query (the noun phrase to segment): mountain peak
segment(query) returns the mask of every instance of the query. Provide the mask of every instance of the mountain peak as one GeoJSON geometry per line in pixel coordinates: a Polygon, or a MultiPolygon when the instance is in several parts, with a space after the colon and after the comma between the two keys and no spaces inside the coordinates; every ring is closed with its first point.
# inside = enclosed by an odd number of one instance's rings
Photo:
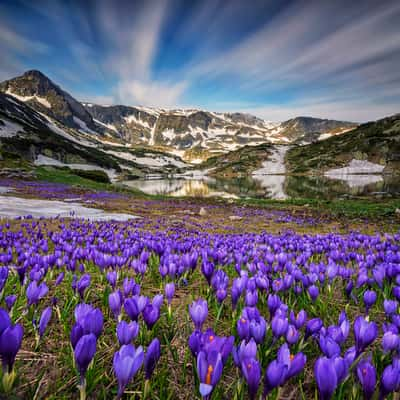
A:
{"type": "Polygon", "coordinates": [[[45,112],[54,118],[70,127],[91,131],[94,127],[93,119],[81,104],[69,94],[62,89],[44,74],[40,70],[27,70],[23,75],[5,81],[0,83],[0,90],[15,97],[21,101],[28,102],[34,108],[41,112],[45,112]]]}
{"type": "Polygon", "coordinates": [[[42,78],[50,80],[45,74],[38,70],[33,69],[25,72],[22,76],[30,76],[39,78],[44,79],[42,78]]]}

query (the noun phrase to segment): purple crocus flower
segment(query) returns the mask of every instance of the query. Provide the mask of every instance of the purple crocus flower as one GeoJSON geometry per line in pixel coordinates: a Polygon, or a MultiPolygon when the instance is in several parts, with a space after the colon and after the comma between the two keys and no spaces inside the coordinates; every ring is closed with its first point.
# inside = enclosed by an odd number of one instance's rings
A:
{"type": "Polygon", "coordinates": [[[257,392],[260,384],[261,374],[261,367],[259,361],[254,358],[247,358],[242,361],[241,365],[241,369],[248,386],[249,396],[250,399],[253,400],[256,398],[257,392]]]}
{"type": "Polygon", "coordinates": [[[300,310],[296,317],[292,310],[289,316],[289,318],[291,323],[298,329],[300,329],[306,322],[307,318],[307,314],[305,310],[300,310]]]}
{"type": "Polygon", "coordinates": [[[48,292],[48,287],[43,281],[39,286],[36,281],[32,281],[28,286],[26,290],[26,294],[28,302],[28,306],[32,305],[33,304],[37,304],[39,300],[43,298],[48,292]]]}
{"type": "Polygon", "coordinates": [[[188,345],[190,349],[193,356],[196,358],[201,348],[202,333],[201,332],[196,330],[190,336],[188,340],[188,345]]]}
{"type": "Polygon", "coordinates": [[[137,300],[135,297],[131,297],[133,298],[127,298],[124,303],[124,308],[127,314],[131,320],[136,321],[137,321],[141,311],[137,300]]]}
{"type": "Polygon", "coordinates": [[[203,323],[204,323],[208,315],[208,308],[207,301],[203,299],[197,299],[199,300],[193,302],[189,307],[189,313],[192,320],[195,326],[196,330],[197,330],[201,331],[203,323]]]}
{"type": "Polygon", "coordinates": [[[6,308],[7,306],[8,311],[10,311],[14,305],[17,298],[17,296],[15,295],[9,295],[5,297],[6,308]]]}
{"type": "Polygon", "coordinates": [[[44,334],[49,322],[51,318],[52,312],[52,307],[50,306],[46,308],[45,308],[42,313],[39,322],[39,336],[42,337],[43,337],[44,334]]]}
{"type": "Polygon", "coordinates": [[[7,281],[9,273],[9,271],[8,267],[4,266],[6,267],[0,267],[0,292],[2,291],[7,281]]]}
{"type": "Polygon", "coordinates": [[[115,292],[110,293],[108,298],[109,302],[109,306],[115,319],[118,319],[119,316],[121,311],[121,295],[119,291],[115,291],[115,292]]]}
{"type": "Polygon", "coordinates": [[[377,295],[375,291],[371,290],[366,290],[368,291],[365,291],[363,296],[364,302],[366,309],[367,314],[369,310],[375,303],[377,298],[377,295]]]}
{"type": "Polygon", "coordinates": [[[158,361],[160,357],[160,342],[158,338],[154,338],[148,347],[144,359],[145,380],[149,380],[150,379],[152,375],[158,361]]]}
{"type": "Polygon", "coordinates": [[[81,323],[85,334],[93,333],[96,337],[97,338],[99,337],[102,331],[103,327],[103,315],[100,309],[94,308],[86,315],[80,323],[81,323]]]}
{"type": "Polygon", "coordinates": [[[85,376],[87,369],[95,354],[96,350],[96,336],[91,333],[90,334],[84,335],[79,339],[75,347],[74,352],[75,359],[81,379],[81,385],[84,386],[83,384],[85,376]]]}
{"type": "Polygon", "coordinates": [[[160,309],[162,307],[164,299],[162,294],[158,294],[153,298],[152,303],[152,305],[160,309]]]}
{"type": "Polygon", "coordinates": [[[286,335],[286,334],[288,327],[288,322],[287,318],[282,318],[281,316],[277,315],[272,319],[271,323],[271,327],[273,334],[276,338],[286,335]]]}
{"type": "Polygon", "coordinates": [[[317,286],[313,285],[310,285],[307,290],[313,302],[314,301],[315,301],[319,295],[319,290],[317,286]]]}
{"type": "Polygon", "coordinates": [[[108,271],[106,275],[106,279],[113,289],[115,289],[116,284],[117,280],[117,272],[115,271],[108,271]]]}
{"type": "Polygon", "coordinates": [[[254,338],[254,339],[258,344],[262,343],[265,337],[266,331],[266,323],[265,318],[261,317],[258,319],[252,319],[250,322],[250,336],[254,338]]]}
{"type": "Polygon", "coordinates": [[[286,364],[282,363],[277,360],[273,360],[268,366],[264,378],[264,390],[263,394],[265,398],[270,391],[279,386],[284,382],[285,377],[288,370],[288,366],[286,364]]]}
{"type": "Polygon", "coordinates": [[[70,337],[71,344],[73,348],[74,350],[76,346],[76,345],[79,340],[83,335],[84,334],[82,326],[78,323],[75,323],[72,328],[71,330],[70,337]]]}
{"type": "Polygon", "coordinates": [[[385,299],[384,302],[384,309],[386,314],[390,316],[396,313],[398,308],[398,302],[395,300],[391,300],[385,299]]]}
{"type": "Polygon", "coordinates": [[[365,399],[368,400],[372,399],[375,390],[376,382],[376,372],[375,368],[369,359],[364,359],[359,362],[357,366],[357,375],[362,387],[365,399]]]}
{"type": "Polygon", "coordinates": [[[243,340],[248,339],[250,335],[250,321],[246,318],[243,315],[237,322],[237,332],[240,339],[243,340]]]}
{"type": "Polygon", "coordinates": [[[172,282],[165,284],[165,295],[167,299],[168,305],[170,305],[173,297],[175,293],[175,284],[172,282]]]}
{"type": "Polygon", "coordinates": [[[400,338],[398,334],[393,332],[389,330],[389,331],[385,332],[382,339],[382,346],[385,353],[388,353],[392,351],[399,350],[400,342],[400,338]]]}
{"type": "Polygon", "coordinates": [[[333,358],[321,357],[317,359],[317,360],[314,366],[314,372],[317,385],[320,397],[321,400],[330,400],[338,384],[338,379],[335,366],[335,361],[333,358]]]}
{"type": "Polygon", "coordinates": [[[286,334],[286,340],[290,346],[294,344],[297,343],[300,337],[300,333],[299,332],[294,325],[290,324],[289,325],[286,334]]]}
{"type": "Polygon", "coordinates": [[[305,338],[307,338],[312,335],[318,333],[321,329],[323,325],[323,324],[322,320],[318,318],[315,318],[310,320],[306,323],[306,327],[305,338]]]}
{"type": "Polygon", "coordinates": [[[398,300],[396,301],[400,301],[400,286],[395,286],[394,288],[393,286],[392,292],[395,297],[398,300]]]}
{"type": "Polygon", "coordinates": [[[62,272],[57,276],[55,283],[55,286],[59,286],[62,282],[64,278],[65,274],[66,273],[62,272]]]}
{"type": "Polygon", "coordinates": [[[129,344],[130,345],[123,345],[119,351],[114,354],[113,363],[113,368],[118,381],[118,390],[117,399],[121,398],[124,392],[126,387],[138,371],[142,365],[144,357],[143,349],[140,345],[136,350],[133,345],[129,344]]]}
{"type": "Polygon", "coordinates": [[[364,351],[365,348],[375,340],[378,334],[378,328],[376,323],[367,321],[362,315],[356,318],[354,324],[354,328],[353,326],[357,355],[364,351]]]}
{"type": "Polygon", "coordinates": [[[340,356],[341,350],[339,344],[331,337],[327,335],[326,336],[321,334],[319,339],[319,343],[321,350],[324,354],[326,356],[329,358],[336,357],[340,356]]]}
{"type": "Polygon", "coordinates": [[[275,294],[271,294],[268,296],[267,303],[270,313],[270,314],[272,320],[272,316],[276,313],[275,312],[279,307],[281,305],[281,301],[279,296],[275,294]]]}
{"type": "Polygon", "coordinates": [[[399,388],[400,382],[400,368],[394,364],[389,364],[384,370],[381,377],[381,388],[380,390],[382,399],[386,398],[387,395],[395,391],[399,388]]]}
{"type": "Polygon", "coordinates": [[[137,336],[139,332],[139,325],[136,321],[132,321],[129,323],[125,322],[127,321],[122,321],[120,322],[119,322],[116,329],[117,335],[118,340],[121,345],[126,345],[131,343],[137,336]]]}
{"type": "Polygon", "coordinates": [[[200,351],[197,357],[197,370],[200,382],[200,386],[199,390],[203,398],[209,399],[211,394],[221,377],[223,368],[222,356],[219,352],[213,351],[207,354],[205,351],[200,351]]]}
{"type": "Polygon", "coordinates": [[[11,373],[14,365],[15,358],[21,346],[24,331],[22,325],[19,324],[11,325],[11,320],[7,321],[2,315],[0,323],[0,355],[2,360],[3,368],[3,373],[11,373]]]}
{"type": "Polygon", "coordinates": [[[148,304],[144,309],[142,315],[148,329],[151,330],[160,317],[160,309],[152,304],[148,304]]]}
{"type": "Polygon", "coordinates": [[[237,348],[233,347],[232,353],[234,361],[236,365],[236,366],[240,367],[242,362],[246,359],[256,358],[257,354],[257,345],[254,339],[252,337],[248,343],[247,344],[245,340],[243,340],[237,348]]]}
{"type": "Polygon", "coordinates": [[[287,366],[287,370],[284,379],[286,381],[293,377],[298,375],[304,368],[307,359],[305,355],[301,352],[294,355],[290,353],[289,346],[285,342],[280,348],[278,352],[278,356],[277,358],[278,362],[283,364],[287,366]]]}
{"type": "Polygon", "coordinates": [[[91,282],[91,278],[90,274],[84,274],[79,280],[77,283],[77,289],[81,299],[83,299],[85,290],[89,287],[91,282]]]}

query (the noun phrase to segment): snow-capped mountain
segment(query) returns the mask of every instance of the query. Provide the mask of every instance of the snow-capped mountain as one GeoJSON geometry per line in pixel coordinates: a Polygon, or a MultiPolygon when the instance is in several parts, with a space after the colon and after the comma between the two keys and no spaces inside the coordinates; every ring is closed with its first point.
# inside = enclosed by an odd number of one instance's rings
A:
{"type": "Polygon", "coordinates": [[[200,162],[211,156],[235,150],[247,145],[253,146],[265,143],[276,143],[287,144],[295,142],[303,144],[308,142],[326,138],[353,128],[356,124],[340,121],[324,120],[307,117],[300,117],[280,123],[269,122],[248,114],[240,113],[220,113],[194,109],[185,110],[181,109],[169,110],[154,108],[119,105],[107,106],[79,102],[39,71],[31,70],[19,77],[0,83],[0,90],[27,104],[46,117],[74,131],[79,141],[83,135],[86,140],[104,143],[108,145],[142,147],[165,152],[181,157],[189,162],[200,162]]]}

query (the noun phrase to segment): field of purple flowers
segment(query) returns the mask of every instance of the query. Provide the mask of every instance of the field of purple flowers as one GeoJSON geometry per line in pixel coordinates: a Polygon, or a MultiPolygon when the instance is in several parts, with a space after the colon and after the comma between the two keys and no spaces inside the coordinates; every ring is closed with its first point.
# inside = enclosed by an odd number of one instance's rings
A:
{"type": "MultiPolygon", "coordinates": [[[[135,204],[135,212],[153,207],[159,211],[151,220],[147,217],[123,222],[95,222],[74,218],[0,220],[0,353],[3,365],[1,389],[6,398],[58,399],[62,398],[101,399],[117,398],[134,399],[360,399],[398,399],[400,387],[400,233],[338,231],[327,232],[322,225],[331,223],[326,217],[306,216],[282,211],[230,206],[229,211],[242,219],[234,223],[218,214],[220,204],[207,206],[208,217],[198,219],[193,214],[198,205],[147,200],[135,204]],[[273,230],[255,228],[256,220],[267,220],[273,230]],[[183,223],[175,221],[179,212],[184,209],[183,223]]],[[[81,196],[87,200],[107,204],[130,201],[124,194],[91,193],[81,196]]],[[[67,197],[65,188],[43,186],[38,191],[44,196],[67,197]]]]}

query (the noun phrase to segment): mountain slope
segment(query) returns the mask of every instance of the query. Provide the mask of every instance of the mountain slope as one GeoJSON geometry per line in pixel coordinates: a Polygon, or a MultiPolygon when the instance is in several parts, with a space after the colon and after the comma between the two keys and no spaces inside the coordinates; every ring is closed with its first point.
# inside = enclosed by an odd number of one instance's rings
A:
{"type": "Polygon", "coordinates": [[[108,129],[108,133],[114,133],[123,141],[136,145],[153,146],[182,156],[186,159],[192,161],[200,161],[214,155],[236,150],[245,146],[255,146],[264,143],[290,143],[294,141],[306,142],[319,140],[321,135],[328,137],[345,131],[354,128],[356,124],[348,122],[325,120],[307,117],[301,117],[281,123],[268,122],[248,114],[238,113],[220,113],[198,110],[173,110],[155,109],[140,107],[114,106],[102,106],[91,104],[84,104],[87,110],[97,123],[108,129]]]}
{"type": "MultiPolygon", "coordinates": [[[[104,106],[87,103],[81,103],[39,71],[31,70],[21,76],[0,83],[0,91],[14,97],[6,97],[9,103],[13,98],[20,106],[24,104],[37,112],[37,115],[51,132],[84,147],[92,147],[114,159],[121,165],[137,168],[139,164],[146,170],[167,172],[186,167],[181,158],[192,163],[200,163],[209,158],[252,146],[259,146],[265,144],[305,144],[316,141],[354,129],[354,123],[305,117],[299,117],[280,123],[269,122],[246,113],[220,113],[194,109],[183,109],[167,110],[158,108],[123,106],[125,105],[104,106]]],[[[255,153],[260,154],[258,150],[254,148],[255,153]]],[[[258,160],[254,165],[260,165],[258,160]]],[[[246,149],[245,153],[251,152],[246,149]]]]}
{"type": "MultiPolygon", "coordinates": [[[[400,114],[399,114],[373,122],[366,123],[361,125],[357,128],[343,135],[332,137],[322,141],[304,146],[296,146],[290,149],[286,156],[287,169],[291,173],[312,173],[316,174],[323,173],[331,169],[344,168],[353,165],[364,165],[372,170],[372,166],[366,162],[382,166],[383,172],[388,173],[400,173],[400,114]]],[[[374,169],[378,171],[378,166],[374,169]]]]}
{"type": "Polygon", "coordinates": [[[0,83],[0,91],[12,95],[21,101],[26,102],[35,109],[46,114],[56,119],[69,127],[80,129],[90,132],[96,129],[93,119],[80,102],[79,102],[53,82],[46,76],[39,71],[31,70],[18,77],[0,83]]]}
{"type": "Polygon", "coordinates": [[[179,158],[147,149],[131,149],[124,146],[110,145],[74,129],[66,126],[34,109],[25,102],[19,100],[8,94],[0,93],[0,153],[13,154],[33,164],[40,165],[68,166],[73,169],[102,170],[114,180],[120,173],[129,176],[143,176],[149,173],[169,173],[178,172],[187,165],[179,158]]]}

